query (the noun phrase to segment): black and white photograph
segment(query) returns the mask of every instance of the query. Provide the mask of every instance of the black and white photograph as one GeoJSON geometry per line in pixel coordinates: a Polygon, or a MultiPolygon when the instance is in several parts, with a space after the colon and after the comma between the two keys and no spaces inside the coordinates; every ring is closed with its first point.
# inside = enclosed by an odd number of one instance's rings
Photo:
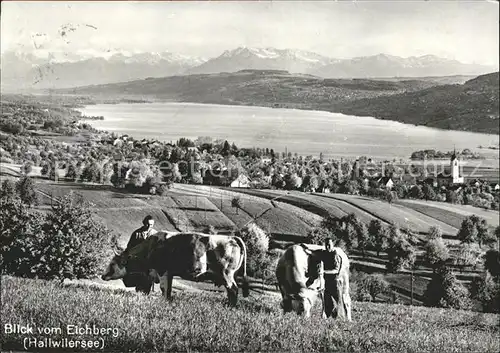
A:
{"type": "Polygon", "coordinates": [[[0,352],[500,352],[500,246],[499,1],[382,0],[378,1],[10,1],[1,1],[0,238],[0,352]]]}

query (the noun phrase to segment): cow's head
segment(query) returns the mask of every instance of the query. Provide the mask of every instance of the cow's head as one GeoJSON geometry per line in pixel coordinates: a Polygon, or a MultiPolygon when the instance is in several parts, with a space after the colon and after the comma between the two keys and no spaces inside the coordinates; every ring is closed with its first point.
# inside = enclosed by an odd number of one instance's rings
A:
{"type": "Polygon", "coordinates": [[[110,280],[119,279],[125,277],[127,273],[126,264],[127,266],[128,255],[125,251],[121,250],[114,250],[115,255],[109,264],[106,271],[101,277],[101,279],[106,281],[110,280]]]}
{"type": "Polygon", "coordinates": [[[195,278],[207,272],[207,251],[210,245],[210,239],[207,235],[199,238],[195,238],[191,245],[190,259],[188,259],[190,262],[189,267],[191,271],[191,275],[195,278]]]}
{"type": "Polygon", "coordinates": [[[313,290],[305,288],[301,288],[299,292],[291,297],[291,302],[292,310],[299,315],[306,317],[310,317],[312,308],[317,297],[317,292],[313,290]]]}

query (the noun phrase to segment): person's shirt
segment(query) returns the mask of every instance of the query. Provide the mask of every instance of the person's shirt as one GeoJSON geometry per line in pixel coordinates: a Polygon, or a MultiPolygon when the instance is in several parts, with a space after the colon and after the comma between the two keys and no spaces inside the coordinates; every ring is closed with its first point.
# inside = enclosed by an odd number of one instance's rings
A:
{"type": "Polygon", "coordinates": [[[158,232],[152,228],[148,230],[148,227],[142,227],[134,231],[131,236],[127,245],[127,249],[129,249],[137,245],[149,237],[156,234],[158,232]]]}
{"type": "MultiPolygon", "coordinates": [[[[336,251],[332,252],[329,252],[325,250],[321,252],[321,260],[323,264],[324,271],[330,271],[335,270],[337,275],[340,270],[342,265],[342,258],[338,255],[336,251]]],[[[333,275],[331,274],[325,273],[325,275],[333,275]]]]}

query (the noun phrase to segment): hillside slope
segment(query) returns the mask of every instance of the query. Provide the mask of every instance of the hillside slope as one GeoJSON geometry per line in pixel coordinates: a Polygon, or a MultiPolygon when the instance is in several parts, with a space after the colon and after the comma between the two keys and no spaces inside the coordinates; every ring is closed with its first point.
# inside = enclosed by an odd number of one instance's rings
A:
{"type": "Polygon", "coordinates": [[[320,109],[333,111],[335,103],[363,98],[367,98],[419,90],[439,85],[432,81],[411,80],[392,82],[358,79],[354,80],[342,79],[324,79],[310,75],[292,74],[282,70],[244,70],[234,73],[202,74],[156,78],[111,84],[80,87],[72,89],[59,90],[55,92],[115,98],[129,96],[165,100],[204,103],[269,106],[289,106],[307,109],[320,109]]]}
{"type": "Polygon", "coordinates": [[[405,123],[447,129],[472,131],[499,134],[499,72],[478,76],[462,85],[446,85],[433,87],[416,92],[409,92],[390,96],[382,96],[341,103],[337,106],[338,112],[360,116],[373,116],[380,119],[395,120],[405,123]]]}

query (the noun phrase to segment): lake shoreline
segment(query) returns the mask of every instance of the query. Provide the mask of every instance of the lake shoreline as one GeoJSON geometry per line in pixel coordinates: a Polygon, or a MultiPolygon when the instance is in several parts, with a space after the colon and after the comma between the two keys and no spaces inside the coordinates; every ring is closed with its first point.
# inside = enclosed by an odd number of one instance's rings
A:
{"type": "MultiPolygon", "coordinates": [[[[429,127],[425,125],[419,125],[408,123],[404,123],[397,120],[385,119],[375,117],[366,115],[357,116],[355,115],[350,115],[338,112],[324,110],[293,108],[281,108],[283,107],[276,108],[268,106],[241,104],[206,103],[162,100],[155,101],[146,101],[124,102],[115,102],[99,103],[85,106],[82,108],[75,108],[75,110],[79,111],[86,108],[98,105],[134,105],[157,104],[186,105],[197,106],[210,106],[224,108],[256,108],[277,110],[286,111],[301,112],[303,111],[316,113],[335,114],[351,118],[364,118],[393,123],[405,126],[435,130],[446,132],[455,132],[477,134],[499,138],[499,135],[465,130],[444,129],[436,127],[429,127]]],[[[493,148],[483,146],[481,149],[491,149],[493,148]]],[[[479,148],[477,145],[470,148],[479,148]]]]}
{"type": "MultiPolygon", "coordinates": [[[[321,152],[327,155],[351,157],[366,155],[375,159],[401,159],[408,160],[412,152],[423,149],[451,150],[456,143],[460,149],[467,148],[477,150],[482,154],[486,151],[496,152],[493,150],[478,150],[476,146],[497,143],[499,135],[452,130],[446,130],[369,117],[361,117],[318,110],[308,110],[293,108],[274,108],[258,106],[208,103],[156,101],[152,103],[123,103],[87,105],[83,108],[75,108],[84,115],[96,115],[105,116],[103,121],[82,120],[100,130],[132,135],[141,138],[154,138],[167,141],[176,140],[181,137],[194,138],[201,136],[210,136],[214,138],[232,139],[238,145],[247,147],[274,148],[296,152],[302,155],[315,155],[321,152]],[[152,113],[156,118],[150,120],[146,117],[152,113]],[[472,141],[463,147],[463,141],[472,141]],[[190,123],[183,119],[178,116],[185,116],[190,123]],[[381,147],[389,152],[383,152],[377,147],[381,147]],[[374,139],[372,132],[379,137],[374,139]],[[227,130],[231,126],[235,131],[227,130]],[[405,151],[395,152],[399,148],[405,151]],[[138,120],[137,115],[144,115],[138,120]],[[440,139],[445,139],[445,145],[440,139]]],[[[490,153],[484,155],[488,159],[492,158],[490,153]]]]}
{"type": "MultiPolygon", "coordinates": [[[[402,124],[406,126],[421,127],[430,129],[443,131],[462,132],[495,136],[499,136],[498,135],[466,130],[445,129],[437,127],[429,127],[425,125],[418,125],[410,123],[404,123],[397,120],[387,119],[366,115],[350,115],[339,112],[333,111],[302,108],[293,108],[277,107],[257,105],[247,104],[235,102],[225,104],[223,103],[204,103],[187,101],[169,100],[162,99],[145,101],[140,99],[136,101],[128,102],[107,102],[97,103],[93,105],[103,104],[108,105],[133,104],[157,104],[161,103],[170,104],[179,104],[202,105],[221,107],[236,107],[240,108],[242,107],[255,108],[274,109],[294,111],[303,111],[319,113],[337,114],[350,117],[365,118],[371,118],[376,120],[402,124]]],[[[478,148],[476,146],[472,148],[478,148]]]]}

